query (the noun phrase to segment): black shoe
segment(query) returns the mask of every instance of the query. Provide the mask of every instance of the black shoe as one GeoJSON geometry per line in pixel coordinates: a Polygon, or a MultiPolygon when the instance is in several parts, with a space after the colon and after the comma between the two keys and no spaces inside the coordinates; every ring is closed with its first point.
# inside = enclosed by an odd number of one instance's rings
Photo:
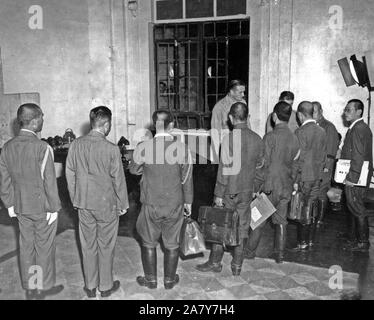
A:
{"type": "Polygon", "coordinates": [[[214,264],[209,261],[205,262],[207,263],[197,265],[195,268],[197,270],[201,272],[211,272],[220,273],[222,270],[222,265],[221,263],[217,264],[214,264]]]}
{"type": "Polygon", "coordinates": [[[86,292],[88,298],[95,298],[96,296],[96,288],[92,289],[91,290],[86,288],[87,287],[84,287],[84,291],[86,292]]]}
{"type": "Polygon", "coordinates": [[[304,252],[308,250],[309,246],[306,242],[304,242],[297,244],[297,246],[295,248],[289,249],[289,251],[294,252],[304,252]]]}
{"type": "Polygon", "coordinates": [[[237,266],[231,265],[232,275],[235,276],[240,276],[241,272],[241,266],[237,266]]]}
{"type": "Polygon", "coordinates": [[[174,280],[172,280],[165,278],[164,281],[164,287],[167,291],[168,290],[172,289],[175,285],[179,283],[179,276],[180,275],[176,274],[174,280]]]}
{"type": "Polygon", "coordinates": [[[25,292],[26,300],[32,300],[36,298],[35,296],[36,292],[35,288],[34,290],[27,289],[25,292]]]}
{"type": "Polygon", "coordinates": [[[111,289],[105,291],[101,291],[101,297],[106,298],[104,297],[108,297],[117,291],[120,287],[120,282],[121,281],[117,280],[113,282],[113,285],[111,289]]]}
{"type": "Polygon", "coordinates": [[[56,295],[63,291],[64,290],[64,286],[62,285],[58,285],[46,290],[36,290],[34,295],[36,300],[43,300],[48,296],[56,295]]]}
{"type": "Polygon", "coordinates": [[[149,280],[142,276],[138,276],[136,279],[137,283],[141,286],[146,287],[150,289],[156,289],[157,287],[157,280],[149,280]]]}

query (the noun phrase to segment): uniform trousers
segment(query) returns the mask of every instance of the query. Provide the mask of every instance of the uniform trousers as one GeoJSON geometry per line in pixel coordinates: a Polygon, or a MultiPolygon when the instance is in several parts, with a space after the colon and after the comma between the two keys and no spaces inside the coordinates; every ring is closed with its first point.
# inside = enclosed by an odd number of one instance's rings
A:
{"type": "Polygon", "coordinates": [[[83,268],[86,288],[90,290],[94,289],[98,287],[100,291],[106,291],[112,288],[113,284],[113,266],[114,254],[118,231],[119,218],[116,212],[104,212],[92,210],[79,209],[79,233],[82,250],[83,264],[83,268]]]}
{"type": "Polygon", "coordinates": [[[136,224],[136,228],[142,239],[142,246],[149,248],[156,248],[160,237],[162,237],[164,247],[169,250],[174,250],[179,248],[180,234],[184,216],[183,211],[184,205],[168,206],[163,206],[142,204],[141,210],[136,224]]]}
{"type": "Polygon", "coordinates": [[[17,216],[19,224],[19,228],[20,234],[19,238],[20,252],[20,264],[22,283],[24,289],[30,289],[49,290],[55,285],[56,277],[55,251],[56,249],[55,240],[57,228],[57,220],[50,225],[48,225],[47,217],[46,213],[28,215],[20,214],[17,216]],[[40,279],[42,279],[42,283],[38,283],[40,279]]]}

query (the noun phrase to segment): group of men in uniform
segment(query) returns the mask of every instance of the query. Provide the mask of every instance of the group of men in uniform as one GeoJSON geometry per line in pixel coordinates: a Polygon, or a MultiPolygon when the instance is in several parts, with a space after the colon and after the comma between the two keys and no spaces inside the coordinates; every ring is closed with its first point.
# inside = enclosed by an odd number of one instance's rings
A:
{"type": "MultiPolygon", "coordinates": [[[[277,211],[271,216],[275,227],[274,259],[279,263],[283,261],[286,244],[287,216],[292,193],[300,190],[303,198],[302,217],[299,222],[297,251],[305,251],[313,246],[315,229],[322,224],[327,205],[327,192],[330,186],[339,140],[338,134],[333,124],[324,118],[321,103],[304,101],[299,104],[296,112],[292,110],[294,95],[290,92],[283,92],[268,120],[267,132],[263,139],[250,128],[248,107],[244,100],[245,84],[237,80],[230,83],[228,94],[213,110],[212,129],[220,130],[231,128],[218,143],[220,147],[220,158],[215,189],[215,205],[237,210],[240,217],[240,244],[233,248],[232,275],[240,275],[244,257],[244,248],[249,248],[249,258],[254,259],[265,223],[251,231],[251,200],[262,191],[267,195],[277,211]],[[232,170],[232,159],[240,163],[239,170],[232,170]],[[236,148],[239,142],[240,152],[236,154],[236,148]]],[[[11,217],[17,217],[20,229],[20,263],[22,283],[27,299],[40,299],[61,292],[65,287],[56,284],[55,245],[58,212],[61,208],[54,167],[53,150],[36,136],[43,127],[43,113],[39,106],[29,103],[18,107],[17,118],[21,128],[19,135],[5,144],[0,156],[0,196],[11,217]],[[41,282],[30,281],[35,272],[40,272],[41,282]]],[[[79,215],[79,229],[86,294],[93,299],[98,288],[102,297],[108,297],[120,288],[120,282],[113,279],[113,263],[119,218],[129,207],[126,182],[119,149],[106,139],[111,129],[112,113],[107,107],[101,106],[90,110],[91,132],[73,141],[70,146],[66,162],[66,176],[70,198],[79,215]]],[[[152,289],[157,288],[157,245],[161,237],[164,245],[164,289],[172,289],[179,281],[177,270],[179,255],[179,239],[184,216],[190,216],[193,199],[193,165],[190,149],[173,135],[173,117],[169,110],[159,110],[152,115],[157,135],[138,144],[129,167],[131,174],[141,175],[141,209],[136,226],[141,239],[141,257],[144,275],[136,277],[138,285],[152,289]]],[[[368,215],[363,202],[366,188],[357,187],[363,161],[369,161],[368,183],[372,173],[372,132],[363,120],[364,104],[359,100],[350,100],[343,112],[350,125],[340,157],[352,161],[345,183],[348,212],[351,217],[351,251],[367,251],[369,247],[368,215]]],[[[222,272],[223,245],[214,244],[207,262],[196,266],[200,272],[222,272]]]]}
{"type": "MultiPolygon", "coordinates": [[[[288,217],[292,193],[301,192],[302,206],[297,228],[297,245],[292,251],[301,252],[313,248],[316,230],[322,225],[328,204],[327,192],[330,189],[340,142],[340,137],[334,125],[324,118],[322,106],[319,102],[302,101],[298,106],[297,111],[293,111],[294,94],[288,91],[282,92],[278,102],[267,119],[266,133],[263,139],[253,132],[248,124],[248,108],[243,100],[245,89],[243,82],[236,80],[230,83],[227,96],[216,104],[212,113],[212,129],[224,132],[231,123],[234,130],[241,129],[241,170],[235,174],[224,174],[224,168],[228,166],[225,157],[232,156],[233,133],[221,133],[220,158],[216,187],[214,192],[216,205],[235,209],[239,212],[241,220],[241,244],[233,248],[232,269],[233,275],[239,275],[243,258],[243,246],[248,248],[248,258],[254,259],[265,222],[254,230],[249,229],[251,217],[250,202],[261,192],[266,193],[276,210],[271,219],[275,227],[274,258],[277,263],[283,262],[286,246],[288,217]],[[222,125],[226,120],[228,125],[222,125]],[[242,93],[239,98],[238,92],[242,93]]],[[[367,252],[369,245],[368,211],[364,205],[364,196],[372,176],[372,132],[363,120],[364,106],[361,100],[353,99],[348,102],[344,112],[345,119],[350,125],[340,157],[351,161],[350,169],[345,181],[345,192],[347,200],[348,214],[352,217],[348,234],[349,249],[353,251],[367,252]],[[364,160],[369,162],[369,171],[366,188],[357,186],[364,160]]],[[[201,272],[220,272],[222,268],[223,247],[214,243],[207,263],[195,266],[201,272]]]]}

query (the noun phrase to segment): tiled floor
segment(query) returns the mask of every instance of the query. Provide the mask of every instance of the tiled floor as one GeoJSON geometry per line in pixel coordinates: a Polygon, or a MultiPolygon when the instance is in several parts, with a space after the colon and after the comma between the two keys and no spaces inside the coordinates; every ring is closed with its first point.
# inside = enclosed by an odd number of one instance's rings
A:
{"type": "MultiPolygon", "coordinates": [[[[201,273],[195,270],[193,266],[206,260],[204,256],[179,262],[178,272],[181,279],[180,284],[169,291],[164,290],[163,286],[162,255],[161,249],[158,249],[158,289],[150,290],[138,286],[134,278],[141,273],[140,251],[138,243],[133,238],[125,237],[118,237],[114,267],[114,274],[121,282],[121,289],[109,299],[143,300],[178,300],[182,299],[201,300],[240,300],[335,300],[340,299],[343,292],[357,291],[358,285],[358,274],[343,272],[343,290],[329,288],[329,283],[331,276],[328,269],[314,267],[293,263],[275,264],[272,260],[260,258],[253,260],[245,260],[241,276],[233,278],[230,268],[231,255],[225,252],[223,270],[220,274],[206,273],[201,273]]],[[[57,237],[57,267],[58,283],[65,285],[65,290],[52,299],[87,299],[82,289],[84,284],[75,233],[73,230],[66,230],[57,237]]],[[[24,299],[24,294],[21,289],[16,256],[0,263],[0,287],[2,291],[0,299],[24,299]]],[[[7,246],[1,246],[0,256],[14,248],[14,229],[10,226],[0,226],[0,241],[7,246]]]]}

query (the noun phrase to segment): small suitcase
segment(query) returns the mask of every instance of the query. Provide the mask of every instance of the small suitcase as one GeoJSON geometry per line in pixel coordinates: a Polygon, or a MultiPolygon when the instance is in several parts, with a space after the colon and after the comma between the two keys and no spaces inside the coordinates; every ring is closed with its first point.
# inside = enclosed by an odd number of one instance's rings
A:
{"type": "Polygon", "coordinates": [[[240,244],[239,225],[239,215],[236,211],[222,207],[213,207],[203,206],[199,208],[199,213],[198,220],[206,242],[216,243],[221,244],[224,246],[236,246],[240,244]]]}

